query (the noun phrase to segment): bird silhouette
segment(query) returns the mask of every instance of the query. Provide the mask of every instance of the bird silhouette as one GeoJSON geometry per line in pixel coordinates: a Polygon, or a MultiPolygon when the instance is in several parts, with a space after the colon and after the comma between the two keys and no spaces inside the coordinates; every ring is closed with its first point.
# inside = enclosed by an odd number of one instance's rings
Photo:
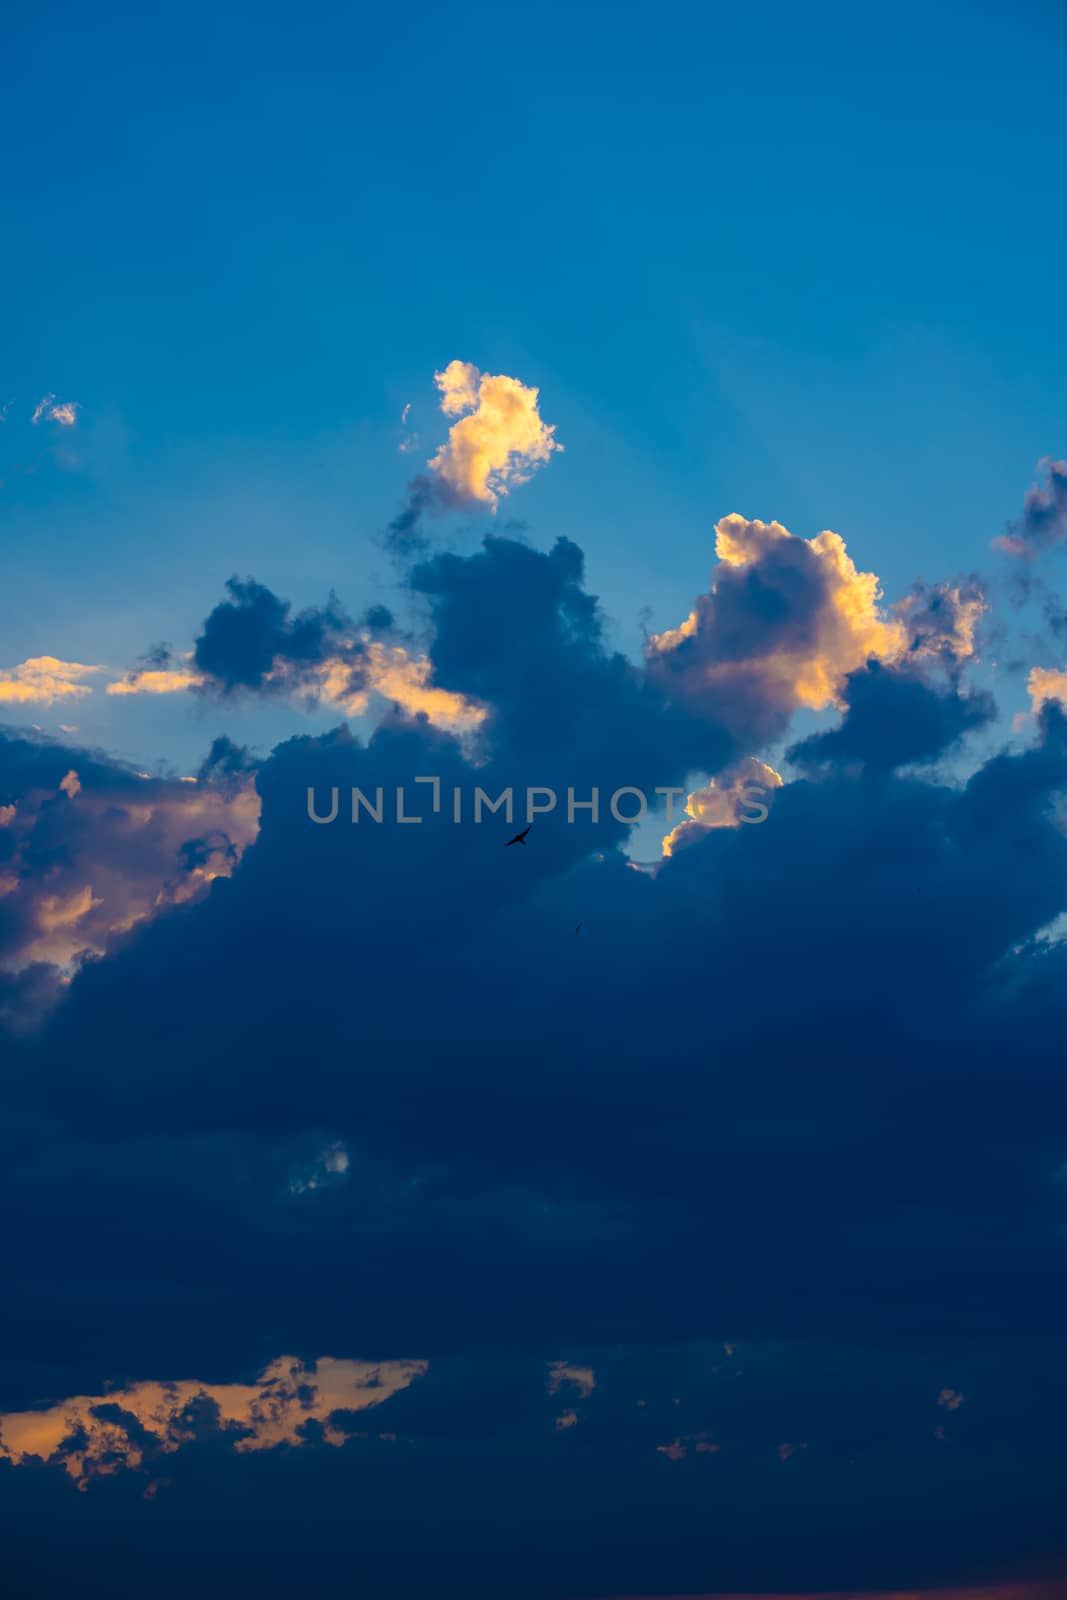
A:
{"type": "Polygon", "coordinates": [[[518,844],[525,846],[527,836],[533,824],[529,824],[527,827],[517,834],[505,844],[505,848],[518,844]]]}

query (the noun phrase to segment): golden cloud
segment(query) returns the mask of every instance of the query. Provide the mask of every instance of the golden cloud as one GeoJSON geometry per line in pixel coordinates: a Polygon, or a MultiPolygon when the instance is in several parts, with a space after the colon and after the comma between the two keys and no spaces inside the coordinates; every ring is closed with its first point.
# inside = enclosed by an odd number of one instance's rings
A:
{"type": "Polygon", "coordinates": [[[460,501],[475,501],[495,510],[501,497],[516,485],[527,481],[534,470],[563,448],[554,438],[554,426],[544,423],[539,413],[539,390],[509,376],[481,373],[473,364],[454,360],[443,371],[435,373],[435,381],[441,393],[441,410],[448,416],[457,416],[446,442],[428,464],[448,493],[460,501]]]}
{"type": "Polygon", "coordinates": [[[49,705],[61,700],[88,695],[92,688],[78,680],[103,670],[100,666],[66,661],[50,656],[43,656],[29,659],[14,667],[0,670],[0,703],[32,704],[49,705]]]}
{"type": "Polygon", "coordinates": [[[950,668],[974,654],[977,627],[987,603],[973,579],[957,585],[920,586],[886,614],[877,575],[858,570],[839,535],[827,529],[808,541],[793,535],[779,522],[766,523],[731,513],[715,526],[717,564],[709,591],[699,596],[686,620],[648,640],[648,669],[672,695],[690,701],[742,734],[769,736],[779,731],[796,709],[842,708],[846,678],[872,659],[889,665],[918,660],[950,668]]]}
{"type": "Polygon", "coordinates": [[[234,1434],[234,1450],[244,1452],[307,1444],[306,1424],[319,1423],[323,1441],[339,1448],[349,1434],[332,1420],[337,1412],[371,1411],[426,1373],[429,1363],[419,1360],[373,1363],[324,1357],[307,1366],[287,1355],[271,1363],[252,1384],[205,1384],[193,1379],[170,1382],[145,1381],[95,1396],[75,1396],[43,1410],[0,1414],[0,1457],[18,1465],[28,1461],[59,1462],[82,1490],[98,1477],[144,1466],[146,1457],[172,1453],[197,1436],[192,1408],[207,1402],[213,1409],[221,1428],[234,1434]]]}
{"type": "Polygon", "coordinates": [[[108,695],[154,694],[159,695],[185,691],[199,685],[204,681],[202,675],[189,668],[134,669],[122,679],[108,685],[106,691],[108,695]]]}
{"type": "Polygon", "coordinates": [[[431,681],[434,667],[426,656],[412,656],[403,647],[386,645],[380,641],[371,641],[368,646],[364,676],[368,688],[412,715],[423,714],[435,726],[457,733],[472,732],[486,719],[487,708],[458,693],[436,686],[431,681]]]}
{"type": "Polygon", "coordinates": [[[746,758],[710,780],[708,786],[689,795],[686,805],[687,818],[676,826],[663,840],[663,856],[670,857],[681,844],[694,842],[710,829],[740,827],[745,818],[762,821],[752,813],[766,791],[782,786],[782,777],[775,769],[753,757],[746,758]]]}

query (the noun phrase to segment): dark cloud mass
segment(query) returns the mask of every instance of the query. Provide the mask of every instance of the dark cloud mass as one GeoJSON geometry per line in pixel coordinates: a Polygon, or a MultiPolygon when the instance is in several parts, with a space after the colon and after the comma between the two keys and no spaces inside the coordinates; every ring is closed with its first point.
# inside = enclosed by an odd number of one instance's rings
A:
{"type": "MultiPolygon", "coordinates": [[[[76,1492],[63,1461],[0,1465],[0,1489],[14,1510],[13,1560],[54,1586],[106,1570],[117,1529],[132,1593],[291,1593],[313,1573],[344,1594],[543,1597],[877,1588],[994,1581],[1059,1562],[1066,1154],[1061,1057],[1067,952],[1043,932],[1067,907],[1067,721],[1051,703],[1022,742],[951,782],[928,767],[994,716],[989,696],[962,685],[957,602],[915,600],[912,643],[855,626],[857,575],[831,543],[813,546],[735,519],[753,545],[640,668],[612,650],[576,544],[560,539],[547,554],[498,536],[469,556],[422,552],[409,586],[426,611],[437,682],[489,708],[475,747],[396,709],[362,742],[347,727],[282,743],[258,769],[230,742],[216,744],[198,777],[225,805],[256,788],[259,834],[198,899],[171,898],[80,968],[44,1021],[9,1037],[10,1115],[0,1137],[4,1210],[17,1216],[2,1319],[7,1413],[150,1379],[245,1384],[282,1354],[428,1361],[427,1374],[383,1403],[372,1436],[353,1415],[332,1443],[310,1407],[300,1446],[244,1452],[205,1400],[172,1451],[121,1409],[98,1416],[146,1458],[76,1492]],[[714,828],[648,874],[625,858],[626,825],[546,813],[519,851],[503,818],[452,821],[452,790],[646,788],[713,773],[779,737],[828,651],[841,723],[797,744],[764,826],[714,828]],[[385,794],[383,822],[348,820],[352,787],[385,794]],[[336,823],[309,821],[307,790],[342,796],[336,823]],[[401,784],[423,821],[400,825],[391,804],[401,784]],[[553,1360],[596,1377],[545,1381],[553,1360]],[[79,1552],[79,1569],[46,1532],[59,1526],[79,1552]],[[414,778],[439,777],[440,812],[414,778]]],[[[197,640],[196,667],[225,688],[260,689],[276,663],[323,659],[347,630],[338,607],[296,616],[260,584],[234,582],[197,640]]],[[[102,759],[4,743],[15,805],[77,768],[83,787],[137,787],[102,759]]],[[[74,858],[71,836],[45,827],[23,869],[44,875],[74,858]]],[[[202,870],[226,851],[200,826],[177,839],[178,871],[202,870]]],[[[37,967],[22,975],[23,1011],[45,1012],[37,967]]]]}
{"type": "Polygon", "coordinates": [[[789,749],[789,759],[804,768],[820,762],[858,762],[876,770],[932,761],[955,746],[964,736],[991,721],[997,712],[991,695],[984,691],[965,692],[954,686],[942,690],[905,671],[890,671],[876,661],[849,676],[845,690],[847,713],[838,727],[813,736],[789,749]]]}
{"type": "Polygon", "coordinates": [[[291,606],[255,580],[232,577],[226,585],[230,598],[220,603],[209,615],[194,648],[195,667],[222,691],[262,688],[278,660],[297,667],[321,662],[348,622],[333,596],[327,606],[291,615],[291,606]]]}

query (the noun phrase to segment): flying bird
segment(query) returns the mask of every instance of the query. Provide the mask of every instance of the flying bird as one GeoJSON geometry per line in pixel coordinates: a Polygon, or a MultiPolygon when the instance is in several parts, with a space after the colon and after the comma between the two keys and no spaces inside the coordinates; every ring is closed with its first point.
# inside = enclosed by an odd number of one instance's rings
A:
{"type": "Polygon", "coordinates": [[[533,824],[528,824],[527,827],[517,834],[505,844],[505,848],[518,844],[525,846],[527,836],[533,824]]]}

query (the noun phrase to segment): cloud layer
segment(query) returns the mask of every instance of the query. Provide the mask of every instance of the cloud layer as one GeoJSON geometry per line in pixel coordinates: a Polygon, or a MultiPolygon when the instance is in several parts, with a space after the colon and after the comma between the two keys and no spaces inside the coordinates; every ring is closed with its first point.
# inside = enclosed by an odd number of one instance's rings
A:
{"type": "MultiPolygon", "coordinates": [[[[1061,1562],[1063,1124],[1059,1062],[1067,947],[1049,931],[1067,908],[1067,724],[1056,694],[1042,692],[1024,735],[997,748],[993,702],[973,680],[988,602],[973,579],[919,585],[892,607],[834,533],[801,540],[779,524],[725,517],[708,592],[635,663],[615,650],[577,545],[490,535],[473,551],[425,550],[402,571],[403,601],[424,623],[417,637],[376,607],[351,620],[338,601],[298,614],[260,582],[237,579],[201,628],[191,658],[150,657],[132,674],[188,672],[194,694],[327,697],[343,711],[377,695],[377,720],[286,740],[258,764],[221,743],[194,783],[144,778],[92,753],[8,736],[1,745],[0,852],[16,887],[0,902],[11,1097],[0,1143],[2,1196],[23,1220],[9,1250],[2,1467],[25,1564],[46,1527],[83,1527],[68,1505],[96,1498],[121,1522],[130,1572],[151,1570],[156,1513],[197,1534],[156,1588],[179,1594],[214,1516],[316,1528],[316,1561],[386,1600],[440,1590],[552,1600],[605,1593],[897,1589],[1023,1576],[1034,1552],[1061,1562]],[[626,822],[556,806],[513,851],[505,821],[423,804],[420,823],[308,819],[307,794],[392,793],[433,774],[442,794],[545,785],[580,798],[630,785],[690,797],[661,861],[634,871],[626,822]],[[321,1349],[389,1372],[399,1354],[429,1365],[388,1393],[388,1429],[354,1418],[312,1358],[321,1349]],[[129,1480],[161,1468],[172,1482],[146,1504],[129,1480]],[[795,713],[822,709],[823,725],[789,733],[795,713]],[[144,1383],[143,1374],[200,1374],[187,1384],[144,1383]],[[754,786],[767,818],[745,826],[754,786]]],[[[236,1540],[217,1555],[267,1595],[293,1591],[308,1551],[236,1540]]],[[[460,371],[448,391],[462,421],[485,379],[460,371]]]]}

